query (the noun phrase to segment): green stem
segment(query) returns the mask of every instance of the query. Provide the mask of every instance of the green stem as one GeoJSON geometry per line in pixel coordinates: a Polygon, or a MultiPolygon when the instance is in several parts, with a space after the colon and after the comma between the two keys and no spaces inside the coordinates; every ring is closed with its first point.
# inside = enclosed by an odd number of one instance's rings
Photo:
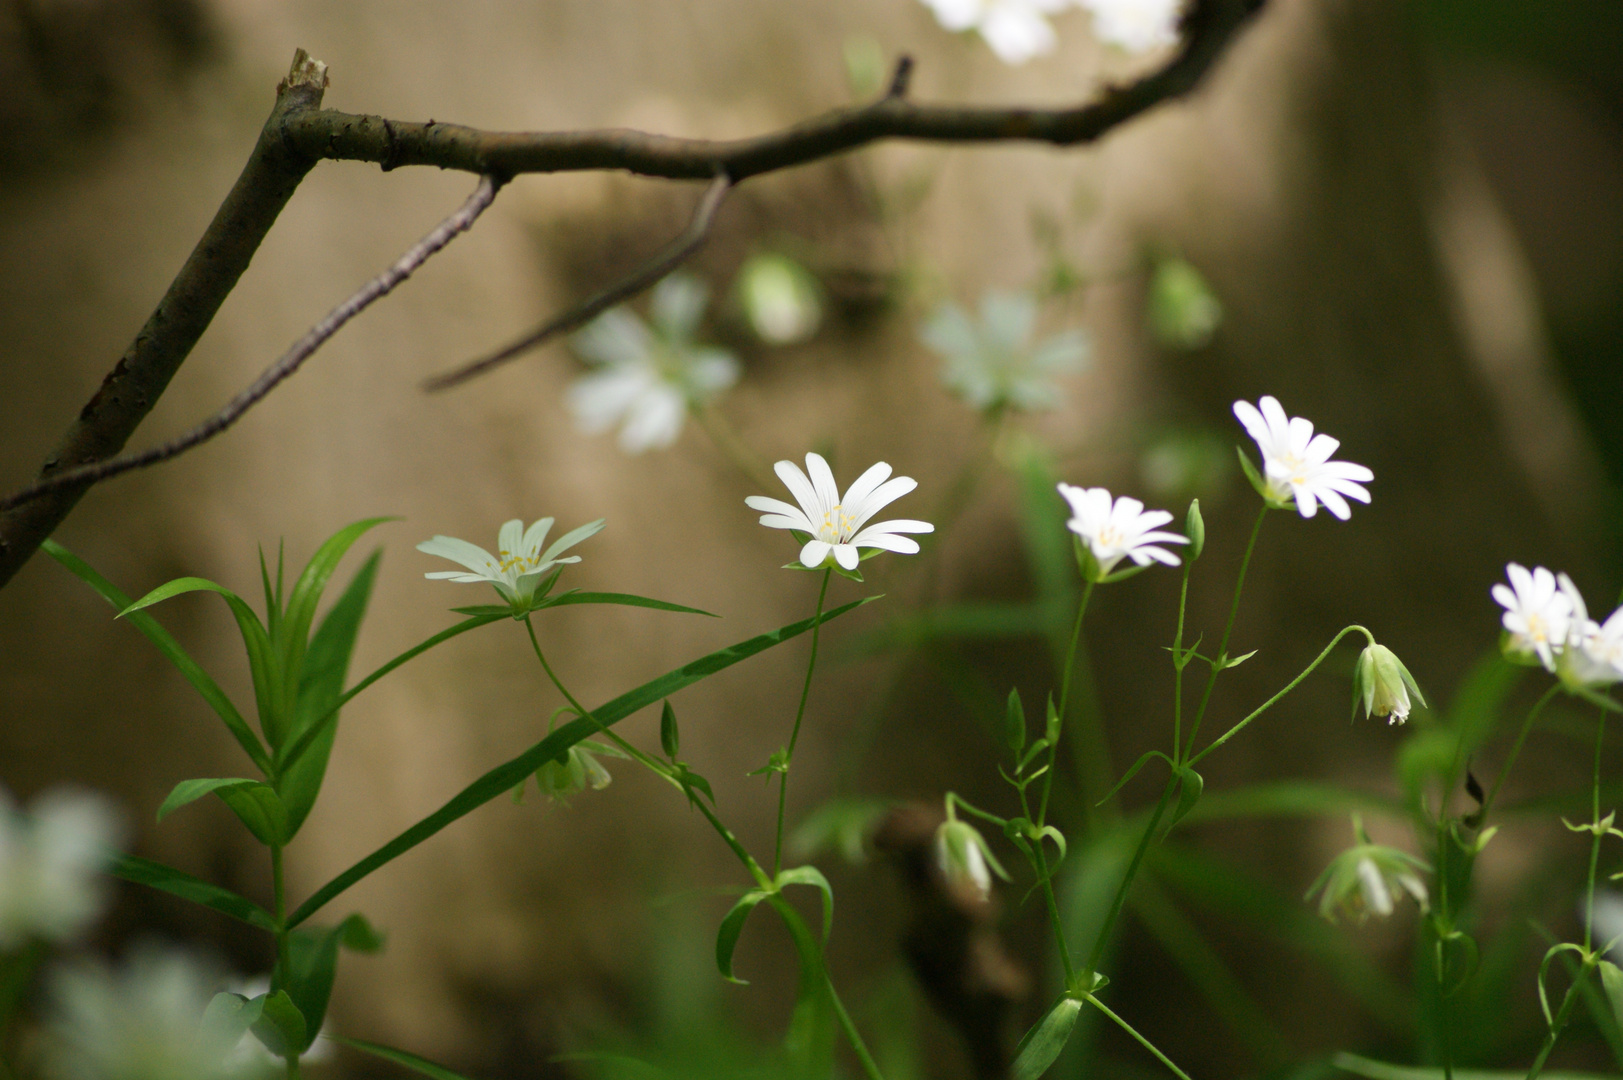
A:
{"type": "Polygon", "coordinates": [[[1263,521],[1269,509],[1266,503],[1255,520],[1244,554],[1235,587],[1228,619],[1192,724],[1188,739],[1188,745],[1182,757],[1187,758],[1193,747],[1195,739],[1207,709],[1218,674],[1222,670],[1236,617],[1249,565],[1263,521]]]}
{"type": "Polygon", "coordinates": [[[1047,864],[1043,842],[1040,837],[1033,845],[1038,866],[1040,883],[1065,975],[1065,983],[1068,993],[1079,991],[1078,978],[1063,930],[1062,922],[1052,884],[1051,874],[1047,864]]]}
{"type": "MultiPolygon", "coordinates": [[[[1374,644],[1373,635],[1365,628],[1356,624],[1342,629],[1309,665],[1289,683],[1250,714],[1196,755],[1187,759],[1187,766],[1192,767],[1213,751],[1228,741],[1290,692],[1320,665],[1345,636],[1355,632],[1362,633],[1370,643],[1374,644]]],[[[1191,750],[1193,742],[1193,733],[1191,739],[1191,750]]]]}
{"type": "Polygon", "coordinates": [[[782,763],[774,848],[773,871],[774,876],[781,871],[787,788],[789,775],[789,770],[803,720],[817,658],[820,637],[821,617],[832,572],[832,566],[825,569],[820,589],[812,635],[811,651],[790,740],[782,763]]]}
{"type": "Polygon", "coordinates": [[[1606,712],[1603,708],[1600,712],[1598,726],[1592,788],[1592,824],[1594,828],[1588,871],[1584,947],[1586,953],[1593,949],[1593,917],[1599,849],[1603,834],[1599,828],[1600,769],[1606,719],[1606,712]]]}
{"type": "Polygon", "coordinates": [[[1560,688],[1560,683],[1556,682],[1539,698],[1529,712],[1513,746],[1479,812],[1480,821],[1485,822],[1488,815],[1519,754],[1537,716],[1560,688]]]}
{"type": "MultiPolygon", "coordinates": [[[[1085,614],[1096,583],[1088,580],[1084,586],[1066,656],[1062,676],[1060,699],[1056,709],[1063,730],[1076,655],[1085,614]]],[[[1059,738],[1055,737],[1048,747],[1048,769],[1043,779],[1043,785],[1036,824],[1039,829],[1045,825],[1055,769],[1059,738]]]]}
{"type": "Polygon", "coordinates": [[[592,713],[578,701],[562,683],[551,667],[540,646],[530,617],[527,613],[523,619],[534,652],[551,682],[577,714],[589,720],[597,729],[600,734],[608,738],[632,759],[637,761],[668,780],[672,779],[668,768],[662,763],[641,751],[611,729],[598,721],[592,713]]]}
{"type": "MultiPolygon", "coordinates": [[[[277,930],[275,935],[278,973],[284,980],[288,974],[289,952],[288,944],[289,932],[285,926],[286,915],[283,858],[283,845],[271,844],[270,849],[273,895],[273,911],[277,930]]],[[[299,1074],[299,1055],[295,1052],[284,1056],[286,1078],[296,1080],[299,1074]]]]}
{"type": "Polygon", "coordinates": [[[1083,1000],[1092,1005],[1113,1021],[1151,1053],[1164,1065],[1181,1080],[1190,1080],[1189,1076],[1147,1039],[1090,993],[1083,996],[1083,1000]]]}
{"type": "Polygon", "coordinates": [[[1102,924],[1089,956],[1087,969],[1090,973],[1097,972],[1113,928],[1125,904],[1127,895],[1152,838],[1166,809],[1178,779],[1175,774],[1168,781],[1158,801],[1127,870],[1117,889],[1111,908],[1102,924]]]}
{"type": "Polygon", "coordinates": [[[1180,658],[1184,636],[1188,587],[1192,563],[1186,558],[1183,564],[1177,625],[1173,654],[1175,674],[1173,759],[1175,768],[1180,764],[1183,753],[1181,732],[1182,722],[1182,679],[1188,658],[1180,658]]]}
{"type": "Polygon", "coordinates": [[[1527,1075],[1526,1080],[1537,1080],[1546,1062],[1567,1022],[1582,982],[1587,976],[1592,967],[1600,958],[1592,953],[1579,969],[1566,993],[1538,1054],[1527,1075]]]}
{"type": "Polygon", "coordinates": [[[823,973],[831,1002],[840,1025],[869,1080],[883,1080],[882,1074],[864,1042],[856,1026],[842,1002],[828,973],[825,964],[823,973]]]}

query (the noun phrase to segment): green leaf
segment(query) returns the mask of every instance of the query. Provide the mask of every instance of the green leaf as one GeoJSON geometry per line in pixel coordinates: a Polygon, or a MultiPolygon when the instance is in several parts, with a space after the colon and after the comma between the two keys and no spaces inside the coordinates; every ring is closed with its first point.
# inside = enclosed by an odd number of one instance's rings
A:
{"type": "Polygon", "coordinates": [[[273,748],[280,743],[286,703],[285,688],[282,684],[280,662],[272,649],[267,630],[249,605],[230,589],[209,580],[197,577],[181,577],[158,587],[118,613],[121,618],[178,595],[199,591],[213,592],[225,599],[238,625],[248,657],[262,733],[273,748]]]}
{"type": "MultiPolygon", "coordinates": [[[[1443,1080],[1445,1075],[1442,1067],[1414,1067],[1391,1064],[1348,1053],[1342,1052],[1334,1055],[1332,1062],[1337,1068],[1371,1080],[1443,1080]]],[[[1524,1080],[1527,1070],[1499,1070],[1467,1069],[1455,1067],[1452,1074],[1455,1080],[1524,1080]]],[[[1540,1073],[1543,1080],[1617,1080],[1604,1074],[1557,1070],[1547,1070],[1540,1073]]]]}
{"type": "Polygon", "coordinates": [[[333,1041],[389,1061],[436,1080],[467,1080],[463,1076],[435,1063],[405,1051],[362,1040],[338,1036],[327,1036],[333,1041]]]}
{"type": "Polygon", "coordinates": [[[1026,719],[1018,688],[1012,688],[1009,694],[1005,713],[1004,732],[1004,741],[1017,760],[1027,738],[1026,719]]]}
{"type": "Polygon", "coordinates": [[[1010,1073],[1013,1080],[1034,1080],[1043,1075],[1058,1057],[1069,1038],[1078,1018],[1082,1004],[1080,1000],[1068,996],[1061,999],[1020,1041],[1010,1073]]]}
{"type": "Polygon", "coordinates": [[[675,761],[679,751],[679,732],[676,715],[670,702],[667,698],[663,704],[661,714],[660,737],[663,751],[670,760],[675,761]]]}
{"type": "Polygon", "coordinates": [[[1114,786],[1095,805],[1100,806],[1113,797],[1152,759],[1158,758],[1167,762],[1169,766],[1173,765],[1172,759],[1162,751],[1148,751],[1139,757],[1114,786]]]}
{"type": "Polygon", "coordinates": [[[1252,651],[1233,658],[1227,659],[1223,662],[1222,669],[1224,670],[1238,666],[1256,654],[1257,650],[1252,651]]]}
{"type": "Polygon", "coordinates": [[[363,534],[379,524],[398,519],[389,517],[377,517],[356,522],[341,529],[322,544],[304,568],[289,595],[285,614],[284,635],[280,644],[284,675],[291,683],[285,689],[290,703],[299,689],[297,683],[309,641],[309,629],[322,594],[337,565],[350,548],[363,534]]]}
{"type": "Polygon", "coordinates": [[[309,1044],[306,1034],[309,1025],[286,991],[276,990],[255,1000],[262,1008],[262,1017],[251,1026],[259,1040],[275,1055],[284,1058],[302,1054],[309,1044]]]}
{"type": "Polygon", "coordinates": [[[120,855],[110,868],[112,874],[125,880],[157,889],[204,906],[270,932],[276,932],[276,922],[272,914],[246,898],[174,868],[135,855],[120,855]]]}
{"type": "Polygon", "coordinates": [[[718,969],[723,978],[738,985],[748,985],[747,981],[734,976],[732,970],[733,955],[745,922],[752,909],[770,895],[767,891],[758,889],[744,893],[727,914],[720,925],[716,943],[716,958],[718,969]]]}
{"type": "Polygon", "coordinates": [[[1267,502],[1271,502],[1266,484],[1242,447],[1236,446],[1236,450],[1242,470],[1248,481],[1257,493],[1267,502]]]}
{"type": "MultiPolygon", "coordinates": [[[[521,754],[486,773],[438,809],[333,879],[304,902],[288,921],[289,927],[296,926],[358,881],[477,808],[515,788],[546,761],[555,760],[577,742],[668,696],[713,674],[810,630],[820,619],[813,617],[740,642],[702,657],[630,691],[595,709],[591,718],[581,717],[573,720],[521,754]]],[[[824,613],[820,621],[825,623],[881,597],[873,596],[853,601],[824,613]]]]}
{"type": "Polygon", "coordinates": [[[263,1011],[264,998],[257,998],[252,1001],[238,994],[223,992],[215,995],[205,1010],[198,1032],[198,1042],[204,1056],[211,1060],[221,1060],[231,1053],[251,1026],[260,1019],[263,1011]]]}
{"type": "Polygon", "coordinates": [[[1180,785],[1179,800],[1167,827],[1167,833],[1192,810],[1198,802],[1203,791],[1203,779],[1200,774],[1188,767],[1179,770],[1179,781],[1180,785]]]}
{"type": "Polygon", "coordinates": [[[359,569],[312,636],[302,662],[293,719],[287,745],[291,746],[310,729],[320,726],[297,759],[284,764],[277,785],[287,810],[287,839],[296,835],[317,799],[337,729],[339,704],[356,638],[365,615],[381,557],[381,549],[373,552],[359,569]]]}
{"type": "Polygon", "coordinates": [[[384,939],[360,914],[352,914],[336,927],[324,929],[305,928],[288,935],[286,965],[279,965],[273,975],[272,991],[285,991],[307,1024],[307,1038],[295,1048],[302,1054],[313,1042],[322,1024],[331,995],[340,945],[355,951],[371,953],[381,949],[384,939]]]}
{"type": "Polygon", "coordinates": [[[823,898],[823,940],[827,940],[832,928],[834,898],[831,887],[825,876],[815,866],[805,865],[800,867],[782,871],[778,876],[775,883],[780,892],[785,885],[797,884],[813,886],[821,890],[823,898]]]}
{"type": "Polygon", "coordinates": [[[286,843],[287,814],[274,789],[259,781],[239,778],[189,779],[176,785],[157,812],[159,821],[175,810],[211,793],[215,794],[227,804],[256,838],[266,845],[286,843]]]}
{"type": "Polygon", "coordinates": [[[1185,550],[1187,561],[1192,563],[1198,559],[1203,551],[1205,540],[1205,527],[1198,499],[1193,499],[1186,515],[1185,530],[1190,543],[1185,550]]]}
{"type": "Polygon", "coordinates": [[[720,617],[713,613],[700,609],[631,594],[606,592],[568,592],[537,606],[536,611],[548,607],[588,604],[605,604],[640,607],[679,613],[699,614],[715,618],[720,617]]]}
{"type": "Polygon", "coordinates": [[[1044,739],[1051,745],[1057,743],[1060,736],[1062,722],[1050,692],[1046,705],[1046,718],[1044,739]]]}
{"type": "Polygon", "coordinates": [[[47,539],[41,543],[41,549],[90,586],[116,609],[124,613],[126,620],[150,640],[193,686],[221,719],[256,766],[268,776],[271,771],[270,758],[262,744],[231,701],[215,682],[153,617],[143,612],[128,612],[131,603],[128,597],[81,559],[53,540],[47,539]]]}
{"type": "Polygon", "coordinates": [[[1623,972],[1611,961],[1601,960],[1598,965],[1602,986],[1611,1005],[1615,1019],[1620,1027],[1623,1027],[1623,972]]]}

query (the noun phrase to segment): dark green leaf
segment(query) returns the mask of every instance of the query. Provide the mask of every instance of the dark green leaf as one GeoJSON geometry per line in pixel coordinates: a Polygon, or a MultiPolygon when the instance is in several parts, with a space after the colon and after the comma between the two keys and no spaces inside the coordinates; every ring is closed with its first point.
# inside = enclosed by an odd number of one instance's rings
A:
{"type": "Polygon", "coordinates": [[[308,1024],[287,993],[281,990],[277,990],[254,1001],[262,1005],[262,1017],[251,1027],[255,1034],[274,1055],[285,1058],[302,1054],[313,1037],[307,1038],[308,1024]]]}
{"type": "Polygon", "coordinates": [[[1203,791],[1203,779],[1200,774],[1187,767],[1180,770],[1179,775],[1180,792],[1178,802],[1167,827],[1167,833],[1192,810],[1198,802],[1203,791]]]}
{"type": "Polygon", "coordinates": [[[372,1055],[395,1063],[436,1080],[467,1080],[463,1076],[435,1063],[405,1051],[366,1041],[339,1036],[328,1036],[331,1040],[372,1055]]]}
{"type": "Polygon", "coordinates": [[[834,900],[831,886],[824,875],[814,866],[807,865],[783,871],[776,878],[776,885],[781,890],[785,885],[796,884],[809,885],[821,890],[823,898],[823,937],[825,941],[831,932],[832,926],[834,900]]]}
{"type": "Polygon", "coordinates": [[[289,934],[286,967],[279,965],[273,976],[272,987],[274,991],[285,991],[307,1024],[307,1040],[295,1047],[300,1054],[306,1050],[319,1032],[331,995],[340,945],[362,952],[377,952],[384,940],[360,914],[352,914],[336,927],[325,929],[305,928],[289,934]]]}
{"type": "Polygon", "coordinates": [[[1046,1072],[1062,1051],[1075,1025],[1083,1002],[1067,996],[1062,999],[1020,1040],[1010,1074],[1013,1080],[1035,1080],[1046,1072]]]}
{"type": "MultiPolygon", "coordinates": [[[[231,701],[208,674],[190,658],[169,633],[144,611],[127,614],[126,620],[150,640],[193,686],[221,719],[257,767],[268,775],[271,770],[270,758],[264,747],[231,701]]],[[[48,539],[41,543],[41,549],[90,586],[116,609],[122,612],[130,606],[129,598],[82,560],[53,540],[48,539]]]]}
{"type": "MultiPolygon", "coordinates": [[[[592,718],[580,717],[558,729],[530,749],[486,773],[441,807],[336,877],[304,902],[289,920],[288,926],[296,926],[359,880],[487,802],[514,789],[545,762],[557,758],[577,742],[666,697],[717,672],[804,633],[820,622],[815,616],[744,641],[701,657],[610,701],[594,710],[592,718]]],[[[823,614],[820,621],[825,623],[880,597],[875,596],[853,601],[823,614]]]]}
{"type": "Polygon", "coordinates": [[[716,945],[716,959],[719,972],[728,981],[741,985],[747,985],[747,981],[734,977],[732,970],[732,958],[746,919],[755,906],[770,895],[765,891],[757,889],[745,893],[728,912],[719,927],[716,945]]]}
{"type": "Polygon", "coordinates": [[[1619,1026],[1623,1028],[1623,971],[1610,961],[1602,960],[1598,965],[1603,989],[1612,1007],[1614,1018],[1619,1026]]]}
{"type": "MultiPolygon", "coordinates": [[[[388,517],[378,517],[359,521],[343,528],[326,540],[311,558],[295,583],[288,598],[282,646],[283,671],[288,679],[296,679],[301,670],[305,651],[309,644],[309,629],[313,622],[316,608],[327,583],[339,562],[351,547],[363,534],[379,524],[396,519],[388,517]]],[[[296,684],[287,687],[288,697],[292,698],[298,688],[296,684]]]]}
{"type": "MultiPolygon", "coordinates": [[[[1371,1080],[1444,1080],[1445,1074],[1441,1067],[1413,1067],[1392,1064],[1342,1052],[1334,1055],[1332,1061],[1337,1068],[1371,1080]]],[[[1524,1080],[1528,1070],[1494,1070],[1453,1068],[1452,1073],[1454,1080],[1524,1080]]],[[[1616,1080],[1603,1074],[1556,1070],[1547,1070],[1540,1073],[1543,1080],[1616,1080]]]]}
{"type": "Polygon", "coordinates": [[[475,605],[450,609],[452,612],[473,617],[510,617],[513,613],[513,609],[508,605],[475,605]]]}
{"type": "Polygon", "coordinates": [[[679,751],[679,732],[676,715],[670,702],[667,698],[662,705],[660,733],[662,748],[667,757],[673,761],[677,758],[679,751]]]}
{"type": "Polygon", "coordinates": [[[275,918],[269,912],[242,896],[160,863],[132,855],[121,855],[110,868],[111,873],[125,880],[155,888],[212,909],[267,931],[274,932],[276,928],[275,918]]]}
{"type": "Polygon", "coordinates": [[[1009,692],[1005,713],[1004,740],[1016,759],[1018,759],[1027,738],[1026,719],[1017,687],[1009,692]]]}
{"type": "Polygon", "coordinates": [[[339,704],[354,645],[365,614],[381,557],[381,549],[370,555],[312,636],[303,659],[289,746],[319,724],[320,730],[313,735],[305,752],[283,766],[277,786],[287,810],[287,839],[297,834],[318,796],[337,729],[339,704]]]}
{"type": "Polygon", "coordinates": [[[640,607],[673,612],[699,614],[711,617],[720,617],[704,610],[631,594],[603,592],[570,592],[542,604],[537,608],[586,604],[605,604],[640,607]]]}
{"type": "Polygon", "coordinates": [[[156,813],[159,821],[173,811],[211,793],[215,794],[227,804],[256,838],[266,845],[286,843],[287,815],[273,788],[258,781],[238,778],[214,778],[183,781],[174,788],[156,813]]]}
{"type": "Polygon", "coordinates": [[[156,811],[156,820],[160,822],[172,812],[222,787],[255,783],[251,780],[242,778],[213,778],[211,779],[192,779],[179,782],[156,811]]]}

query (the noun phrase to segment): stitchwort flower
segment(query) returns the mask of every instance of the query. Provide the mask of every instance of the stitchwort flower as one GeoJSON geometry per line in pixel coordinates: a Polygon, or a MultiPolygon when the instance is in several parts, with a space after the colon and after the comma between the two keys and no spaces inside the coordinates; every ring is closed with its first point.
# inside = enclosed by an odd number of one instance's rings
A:
{"type": "Polygon", "coordinates": [[[940,376],[948,388],[976,410],[988,411],[1004,407],[1027,411],[1056,407],[1061,397],[1051,378],[1081,369],[1088,356],[1088,341],[1080,330],[1067,331],[1038,342],[1032,342],[1038,303],[1030,294],[989,291],[981,298],[979,326],[957,304],[942,304],[919,332],[923,342],[945,359],[940,376]]]}
{"type": "Polygon", "coordinates": [[[526,530],[521,519],[508,520],[499,530],[498,553],[494,555],[465,540],[439,535],[417,545],[417,550],[461,564],[467,571],[438,571],[426,573],[425,578],[450,580],[462,583],[489,582],[512,608],[516,619],[531,609],[545,593],[543,586],[550,583],[549,571],[580,560],[579,556],[561,557],[562,552],[595,534],[605,526],[604,518],[593,521],[564,535],[543,551],[542,546],[555,519],[548,517],[537,521],[526,530]]]}
{"type": "Polygon", "coordinates": [[[1410,691],[1423,708],[1426,704],[1420,690],[1406,667],[1391,650],[1381,645],[1372,643],[1363,650],[1357,663],[1354,684],[1354,712],[1361,696],[1367,716],[1386,716],[1389,724],[1404,724],[1411,710],[1410,691]]]}
{"type": "Polygon", "coordinates": [[[1545,567],[1536,567],[1530,572],[1519,564],[1509,563],[1505,569],[1511,587],[1496,583],[1491,590],[1492,597],[1506,609],[1501,622],[1507,633],[1502,648],[1511,658],[1536,656],[1547,670],[1556,671],[1555,651],[1566,642],[1573,613],[1572,598],[1559,589],[1555,576],[1545,567]]]}
{"type": "Polygon", "coordinates": [[[101,912],[105,899],[103,872],[114,856],[121,831],[113,808],[100,796],[65,790],[48,791],[33,801],[28,815],[18,812],[4,788],[0,788],[0,956],[34,940],[57,942],[70,940],[101,912]]]}
{"type": "Polygon", "coordinates": [[[567,391],[567,403],[582,431],[595,435],[621,424],[619,444],[627,454],[673,445],[690,407],[709,403],[737,381],[741,368],[735,357],[724,349],[699,345],[694,340],[707,300],[707,287],[689,276],[674,274],[657,284],[650,299],[650,324],[624,308],[610,309],[571,338],[573,348],[599,369],[579,378],[567,391]]]}
{"type": "Polygon", "coordinates": [[[1173,519],[1167,511],[1145,511],[1143,502],[1126,496],[1113,500],[1106,488],[1084,489],[1060,482],[1057,489],[1070,505],[1073,515],[1066,526],[1079,537],[1085,555],[1083,572],[1088,581],[1102,582],[1123,558],[1128,558],[1140,568],[1147,567],[1152,561],[1171,566],[1180,565],[1181,558],[1156,544],[1188,544],[1188,538],[1174,533],[1153,531],[1173,519]]]}
{"type": "Polygon", "coordinates": [[[1006,881],[1010,877],[992,853],[980,833],[968,823],[949,817],[937,829],[934,842],[937,865],[945,879],[954,887],[971,893],[984,902],[990,897],[991,877],[988,866],[1006,881]]]}
{"type": "Polygon", "coordinates": [[[1263,471],[1259,478],[1242,453],[1242,461],[1259,492],[1270,506],[1283,509],[1293,505],[1304,518],[1312,517],[1321,503],[1336,517],[1346,521],[1350,516],[1349,498],[1368,504],[1371,496],[1361,484],[1373,480],[1373,472],[1364,466],[1329,459],[1341,443],[1324,433],[1315,435],[1312,422],[1300,417],[1289,418],[1278,401],[1270,395],[1260,399],[1260,408],[1242,400],[1233,404],[1234,413],[1258,445],[1263,457],[1263,471]]]}
{"type": "Polygon", "coordinates": [[[1583,598],[1569,576],[1562,573],[1556,576],[1561,593],[1567,598],[1571,611],[1566,638],[1561,648],[1556,670],[1564,682],[1571,686],[1598,688],[1623,680],[1623,606],[1613,612],[1603,624],[1590,619],[1583,598]]]}
{"type": "Polygon", "coordinates": [[[891,477],[892,466],[880,461],[864,472],[841,496],[826,460],[816,453],[807,453],[805,473],[789,460],[776,462],[774,470],[796,499],[798,506],[765,496],[749,496],[745,501],[750,508],[764,513],[759,522],[765,527],[788,529],[803,543],[798,566],[811,570],[832,565],[845,572],[854,572],[862,557],[858,548],[913,554],[920,550],[918,543],[905,534],[933,533],[933,524],[911,519],[894,519],[867,525],[869,519],[883,507],[915,489],[918,483],[910,477],[891,477]]]}
{"type": "Polygon", "coordinates": [[[594,741],[585,741],[571,746],[562,759],[555,759],[544,762],[534,775],[538,788],[550,800],[567,803],[569,796],[587,789],[602,790],[611,783],[612,777],[597,758],[603,756],[624,759],[626,754],[616,747],[594,741]]]}
{"type": "Polygon", "coordinates": [[[923,0],[944,28],[953,32],[976,31],[1006,65],[1017,66],[1036,56],[1052,52],[1058,39],[1045,16],[1060,12],[1071,5],[1071,0],[923,0]]]}
{"type": "Polygon", "coordinates": [[[1353,815],[1353,826],[1359,843],[1336,857],[1308,890],[1304,899],[1309,899],[1322,890],[1318,907],[1321,916],[1334,923],[1337,910],[1361,923],[1371,914],[1385,918],[1394,912],[1396,899],[1408,894],[1425,910],[1428,903],[1428,891],[1419,874],[1431,872],[1431,868],[1420,860],[1399,850],[1371,843],[1358,816],[1353,815]]]}

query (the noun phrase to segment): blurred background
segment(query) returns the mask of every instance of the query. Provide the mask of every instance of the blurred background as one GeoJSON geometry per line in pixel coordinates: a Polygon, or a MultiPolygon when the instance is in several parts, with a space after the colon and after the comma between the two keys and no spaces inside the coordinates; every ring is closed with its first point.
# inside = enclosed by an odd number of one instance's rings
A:
{"type": "MultiPolygon", "coordinates": [[[[1270,0],[1200,91],[1079,150],[889,145],[748,182],[729,199],[691,273],[712,296],[698,336],[733,353],[743,374],[711,411],[761,463],[820,450],[846,484],[876,459],[920,480],[895,513],[950,524],[923,556],[875,560],[863,588],[835,579],[831,603],[882,590],[888,598],[830,626],[790,794],[792,824],[837,797],[938,802],[945,789],[1011,813],[995,769],[1000,698],[1016,685],[1034,709],[1053,684],[1051,612],[1075,593],[1053,481],[1106,486],[1177,514],[1199,496],[1211,539],[1191,581],[1191,627],[1219,634],[1255,501],[1235,463],[1232,401],[1272,393],[1375,471],[1374,500],[1348,521],[1269,516],[1230,651],[1261,650],[1220,685],[1209,724],[1220,731],[1294,675],[1343,624],[1360,621],[1404,658],[1434,705],[1445,704],[1498,638],[1490,587],[1510,560],[1568,570],[1603,615],[1623,584],[1623,10],[1614,0],[1270,0]],[[1010,411],[994,424],[947,387],[925,329],[947,303],[974,315],[988,291],[1030,295],[1040,339],[1080,330],[1088,358],[1056,375],[1053,408],[1010,411]],[[790,259],[819,303],[809,330],[763,339],[739,281],[763,255],[790,259]]],[[[1055,50],[1009,65],[975,34],[949,34],[917,0],[305,3],[252,0],[16,0],[0,12],[0,488],[21,487],[145,319],[246,160],[296,46],[330,65],[330,108],[513,130],[619,126],[723,138],[768,131],[872,92],[898,53],[912,54],[921,102],[1072,103],[1165,60],[1101,42],[1084,10],[1054,15],[1055,50]]],[[[385,513],[383,567],[352,671],[365,672],[489,597],[421,575],[445,567],[412,547],[437,532],[489,546],[506,518],[609,519],[567,575],[574,586],[641,593],[718,612],[718,621],[606,607],[546,613],[551,658],[578,696],[595,703],[715,648],[811,614],[816,579],[779,570],[793,546],[742,506],[760,488],[693,422],[667,447],[628,455],[612,434],[582,434],[565,401],[584,359],[562,342],[448,394],[423,394],[422,379],[493,348],[633,266],[684,226],[697,186],[585,173],[518,178],[472,231],[345,330],[234,431],[177,461],[94,489],[57,536],[133,596],[186,573],[254,591],[258,552],[283,542],[295,566],[344,523],[385,513]]],[[[737,988],[714,975],[710,934],[743,881],[728,853],[663,785],[620,764],[612,787],[559,806],[498,800],[351,890],[332,911],[362,910],[391,935],[383,955],[344,960],[330,1024],[489,1077],[587,1076],[590,1065],[558,1056],[611,1045],[661,1060],[719,1060],[781,1032],[793,994],[792,950],[766,919],[743,936],[737,988]]],[[[1343,809],[1191,821],[1126,923],[1110,964],[1112,1005],[1198,1077],[1252,1076],[1320,1062],[1339,1048],[1405,1062],[1436,1059],[1416,970],[1414,909],[1362,927],[1322,925],[1299,896],[1352,834],[1343,809]]],[[[108,792],[127,813],[134,849],[263,900],[270,886],[261,850],[211,801],[155,826],[152,812],[179,779],[241,773],[240,751],[156,650],[53,562],[37,557],[0,595],[0,779],[20,800],[62,783],[108,792]]],[[[556,701],[519,634],[500,626],[448,643],[347,707],[322,799],[288,858],[291,894],[303,896],[543,734],[556,701]]],[[[132,447],[155,444],[213,412],[329,309],[451,211],[474,186],[464,174],[324,162],[311,173],[132,447]]],[[[1064,895],[1079,922],[1112,863],[1112,821],[1155,798],[1149,770],[1104,811],[1089,810],[1129,761],[1167,741],[1176,575],[1153,572],[1097,594],[1081,708],[1102,721],[1055,794],[1074,843],[1064,895]]],[[[1539,1041],[1532,920],[1570,935],[1584,843],[1547,814],[1514,816],[1480,863],[1480,938],[1509,975],[1465,1010],[1462,1062],[1525,1065],[1539,1041]]],[[[830,963],[892,1076],[970,1076],[969,1056],[908,975],[899,944],[918,899],[882,858],[852,866],[823,854],[840,906],[830,963]]],[[[1299,777],[1395,800],[1406,730],[1346,718],[1351,649],[1208,764],[1206,792],[1299,777]]],[[[770,846],[772,799],[746,775],[785,740],[806,651],[795,643],[681,694],[683,748],[751,847],[770,846]]],[[[188,943],[245,976],[269,969],[270,943],[246,928],[127,885],[95,939],[112,953],[149,938],[188,943]]],[[[1510,801],[1586,790],[1589,716],[1554,708],[1506,790],[1510,801]]],[[[229,613],[211,598],[183,597],[158,616],[240,702],[252,696],[229,613]]],[[[999,932],[1029,991],[1014,1007],[1016,1032],[1041,1013],[1053,977],[1038,906],[1005,893],[999,932]]],[[[1069,1075],[1152,1076],[1155,1064],[1114,1032],[1093,1031],[1058,1068],[1069,1075]]],[[[1613,1068],[1600,1032],[1580,1021],[1554,1061],[1613,1068]]],[[[1415,849],[1402,818],[1365,813],[1376,840],[1415,849]]],[[[621,726],[634,742],[658,744],[651,712],[621,726]]],[[[1495,772],[1510,736],[1502,729],[1477,764],[1495,772]]],[[[339,1058],[343,1075],[383,1075],[377,1063],[339,1058]]],[[[1506,716],[1539,691],[1526,679],[1506,716]]]]}

